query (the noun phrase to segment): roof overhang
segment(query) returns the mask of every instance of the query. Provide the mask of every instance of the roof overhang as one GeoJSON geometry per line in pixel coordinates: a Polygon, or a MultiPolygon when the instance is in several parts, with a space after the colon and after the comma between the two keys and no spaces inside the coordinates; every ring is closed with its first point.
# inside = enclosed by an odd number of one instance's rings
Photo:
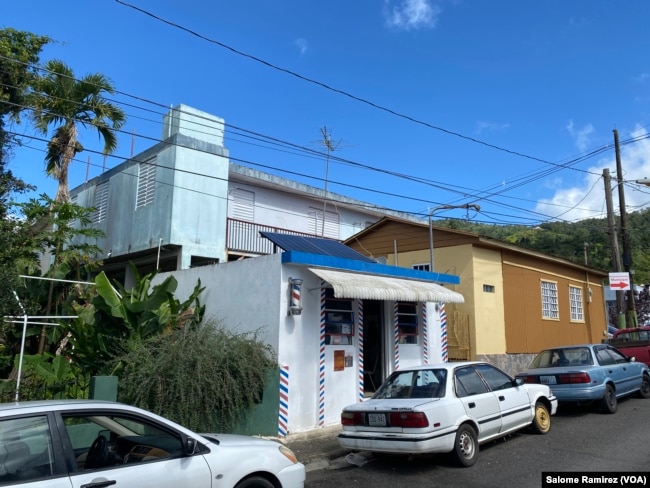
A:
{"type": "Polygon", "coordinates": [[[379,300],[399,300],[415,302],[464,303],[464,297],[460,294],[435,283],[430,282],[367,274],[357,273],[310,267],[309,270],[331,285],[334,290],[335,297],[340,298],[374,299],[379,300]]]}

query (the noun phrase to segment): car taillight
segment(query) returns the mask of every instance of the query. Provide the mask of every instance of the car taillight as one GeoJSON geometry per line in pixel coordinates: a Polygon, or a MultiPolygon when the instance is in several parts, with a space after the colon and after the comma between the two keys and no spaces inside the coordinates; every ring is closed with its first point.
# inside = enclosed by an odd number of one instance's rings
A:
{"type": "Polygon", "coordinates": [[[363,417],[361,413],[355,412],[347,412],[343,411],[341,415],[341,424],[344,426],[348,426],[363,425],[363,417]]]}
{"type": "Polygon", "coordinates": [[[574,373],[560,374],[556,375],[557,380],[558,384],[575,384],[590,383],[591,379],[588,373],[583,372],[581,373],[574,373]]]}
{"type": "Polygon", "coordinates": [[[422,412],[394,412],[390,414],[390,425],[406,428],[420,428],[427,427],[429,424],[426,415],[422,412]]]}
{"type": "Polygon", "coordinates": [[[524,383],[535,384],[533,383],[538,383],[538,379],[536,376],[530,375],[529,376],[521,377],[519,377],[523,379],[524,383]]]}

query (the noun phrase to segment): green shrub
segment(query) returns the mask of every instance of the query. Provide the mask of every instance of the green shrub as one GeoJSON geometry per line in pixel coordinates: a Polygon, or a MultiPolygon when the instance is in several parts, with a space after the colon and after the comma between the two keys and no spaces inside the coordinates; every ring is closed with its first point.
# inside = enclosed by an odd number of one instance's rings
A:
{"type": "Polygon", "coordinates": [[[258,339],[259,332],[241,333],[230,331],[214,321],[205,321],[196,327],[175,330],[169,334],[150,338],[142,342],[125,355],[115,358],[121,369],[118,392],[119,400],[154,412],[171,419],[193,430],[201,432],[231,431],[253,404],[260,401],[268,372],[278,366],[273,350],[258,339]]]}

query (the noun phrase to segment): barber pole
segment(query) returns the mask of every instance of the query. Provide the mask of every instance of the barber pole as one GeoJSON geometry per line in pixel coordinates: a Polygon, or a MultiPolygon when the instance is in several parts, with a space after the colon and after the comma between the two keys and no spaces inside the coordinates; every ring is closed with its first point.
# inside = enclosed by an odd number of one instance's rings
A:
{"type": "Polygon", "coordinates": [[[448,362],[448,352],[447,329],[447,319],[444,302],[439,305],[439,311],[441,323],[441,329],[440,333],[441,343],[441,354],[442,362],[448,362]]]}
{"type": "Polygon", "coordinates": [[[279,393],[280,399],[279,410],[278,433],[279,437],[285,437],[288,432],[289,402],[289,367],[285,365],[280,367],[280,388],[279,393]]]}

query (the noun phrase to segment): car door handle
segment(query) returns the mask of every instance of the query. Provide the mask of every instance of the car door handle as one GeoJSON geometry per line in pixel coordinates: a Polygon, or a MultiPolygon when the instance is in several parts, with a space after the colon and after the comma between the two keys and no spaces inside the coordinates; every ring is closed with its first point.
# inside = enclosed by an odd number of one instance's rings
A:
{"type": "Polygon", "coordinates": [[[498,399],[499,397],[499,401],[505,401],[505,397],[503,396],[499,396],[498,399]]]}
{"type": "Polygon", "coordinates": [[[475,408],[476,404],[473,402],[469,402],[468,405],[469,408],[475,408]]]}
{"type": "Polygon", "coordinates": [[[87,484],[83,484],[80,488],[101,488],[109,486],[114,485],[116,484],[116,480],[107,480],[103,481],[93,482],[87,484]]]}

